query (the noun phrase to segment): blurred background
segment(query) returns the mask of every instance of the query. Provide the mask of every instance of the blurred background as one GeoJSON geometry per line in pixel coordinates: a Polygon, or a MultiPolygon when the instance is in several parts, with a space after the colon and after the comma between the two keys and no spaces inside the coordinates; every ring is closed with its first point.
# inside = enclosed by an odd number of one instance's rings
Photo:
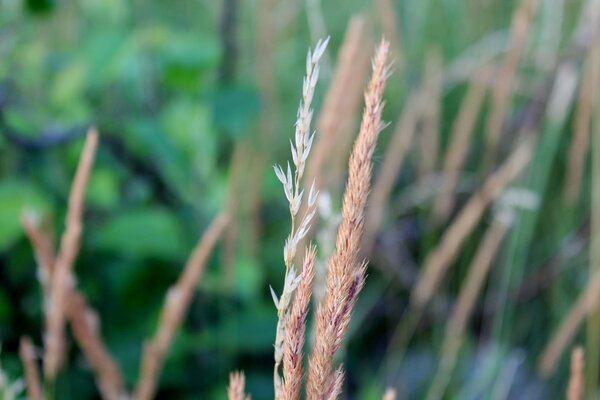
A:
{"type": "MultiPolygon", "coordinates": [[[[226,206],[234,216],[198,285],[193,302],[165,363],[157,399],[224,399],[228,372],[242,368],[247,375],[247,390],[256,399],[272,398],[273,343],[277,318],[268,285],[280,292],[285,271],[281,251],[291,223],[285,197],[271,165],[287,163],[308,49],[320,38],[330,36],[313,105],[317,138],[307,173],[318,180],[322,195],[314,236],[321,260],[326,260],[334,241],[351,142],[357,133],[373,47],[383,34],[390,40],[394,68],[386,90],[384,118],[390,125],[383,131],[375,154],[372,198],[367,212],[363,254],[370,262],[367,284],[361,293],[341,357],[346,369],[345,396],[350,399],[377,399],[389,385],[396,388],[400,399],[563,399],[569,376],[569,354],[576,343],[585,346],[588,395],[597,393],[600,332],[600,315],[594,314],[600,258],[590,246],[600,215],[592,195],[600,189],[599,121],[595,89],[599,85],[598,38],[598,0],[374,0],[370,1],[178,0],[163,2],[103,0],[0,0],[0,361],[10,381],[23,375],[17,349],[21,335],[29,335],[42,348],[43,308],[34,255],[20,222],[22,210],[30,207],[60,239],[70,185],[88,127],[93,124],[100,131],[100,145],[87,192],[82,247],[75,266],[77,286],[100,315],[104,340],[120,365],[128,388],[136,383],[143,340],[153,334],[166,290],[177,278],[193,246],[213,217],[226,206]],[[561,323],[571,331],[560,350],[546,349],[561,323]]],[[[100,399],[90,368],[76,343],[69,338],[68,361],[57,382],[56,399],[100,399]]]]}

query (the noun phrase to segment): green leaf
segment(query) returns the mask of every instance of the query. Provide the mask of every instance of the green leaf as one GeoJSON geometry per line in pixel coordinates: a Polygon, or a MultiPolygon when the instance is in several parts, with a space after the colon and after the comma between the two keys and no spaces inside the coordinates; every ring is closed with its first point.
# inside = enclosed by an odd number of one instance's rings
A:
{"type": "Polygon", "coordinates": [[[99,207],[108,208],[116,206],[119,200],[119,192],[118,181],[114,170],[106,168],[93,170],[87,190],[86,198],[89,205],[94,205],[99,207]]]}
{"type": "Polygon", "coordinates": [[[20,221],[20,216],[23,210],[31,208],[42,214],[49,209],[49,203],[46,197],[33,185],[18,181],[5,181],[0,184],[0,250],[4,250],[22,237],[23,233],[20,221]]]}
{"type": "Polygon", "coordinates": [[[114,217],[98,229],[94,240],[97,247],[102,250],[116,253],[124,257],[137,258],[156,258],[168,260],[180,259],[185,254],[187,247],[184,232],[178,220],[170,211],[160,208],[148,208],[131,211],[114,217]]]}

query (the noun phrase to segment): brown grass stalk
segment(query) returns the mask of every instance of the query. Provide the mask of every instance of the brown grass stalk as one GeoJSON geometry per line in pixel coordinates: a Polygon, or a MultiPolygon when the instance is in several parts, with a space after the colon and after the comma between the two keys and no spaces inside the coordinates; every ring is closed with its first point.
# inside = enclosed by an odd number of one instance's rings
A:
{"type": "MultiPolygon", "coordinates": [[[[600,236],[600,134],[600,102],[596,101],[593,105],[593,110],[591,134],[592,161],[591,166],[591,233],[590,243],[598,243],[600,236]]],[[[588,317],[586,336],[586,345],[585,349],[588,360],[586,364],[585,387],[585,395],[589,397],[596,392],[598,384],[598,376],[600,369],[600,305],[596,301],[588,317]]],[[[594,275],[600,271],[600,247],[596,245],[589,245],[590,266],[590,276],[594,275]]],[[[594,18],[590,18],[590,22],[594,21],[596,45],[600,39],[599,35],[600,17],[600,2],[591,2],[585,5],[595,6],[594,18]]],[[[598,88],[595,86],[592,99],[598,100],[598,88]]],[[[598,64],[594,62],[596,69],[598,64]]]]}
{"type": "Polygon", "coordinates": [[[66,227],[61,240],[61,244],[53,268],[52,278],[50,286],[49,300],[46,311],[46,325],[45,342],[46,352],[44,360],[44,376],[50,383],[54,381],[63,361],[64,343],[64,328],[67,300],[73,285],[73,281],[71,273],[76,256],[79,250],[80,240],[82,232],[82,218],[84,207],[85,191],[95,156],[98,140],[98,134],[95,128],[91,128],[88,132],[83,150],[71,188],[66,219],[66,227]]]}
{"type": "Polygon", "coordinates": [[[462,209],[457,217],[444,234],[439,244],[427,257],[424,268],[411,295],[411,303],[419,308],[425,307],[433,295],[449,266],[455,259],[464,241],[480,220],[491,201],[501,194],[505,188],[529,163],[532,157],[533,142],[530,137],[521,143],[501,166],[487,178],[480,189],[474,193],[462,209]]]}
{"type": "Polygon", "coordinates": [[[307,164],[306,178],[309,183],[315,180],[317,187],[332,190],[331,186],[339,179],[338,174],[330,171],[333,166],[334,171],[337,159],[346,160],[350,149],[352,136],[361,101],[363,85],[367,78],[371,41],[367,39],[369,35],[368,25],[364,16],[358,15],[353,17],[348,24],[342,45],[339,51],[337,63],[316,124],[316,129],[319,133],[316,138],[312,154],[307,164]],[[322,173],[327,170],[331,172],[327,176],[322,173]]]}
{"type": "Polygon", "coordinates": [[[39,370],[37,364],[35,353],[35,349],[29,337],[22,337],[20,341],[20,348],[19,353],[21,361],[23,365],[28,400],[42,400],[42,389],[40,379],[39,370]]]}
{"type": "Polygon", "coordinates": [[[88,305],[84,297],[74,291],[69,295],[68,314],[75,339],[85,355],[86,359],[90,364],[97,378],[97,384],[103,399],[112,400],[127,399],[128,397],[125,391],[120,369],[117,363],[113,358],[103,342],[100,333],[100,321],[98,316],[88,305]]]}
{"type": "Polygon", "coordinates": [[[585,64],[585,72],[580,84],[579,96],[573,126],[573,136],[570,147],[567,169],[566,180],[565,198],[569,204],[575,205],[579,198],[587,150],[588,149],[593,105],[597,96],[595,88],[600,84],[600,41],[596,39],[596,44],[589,51],[585,64]]]}
{"type": "Polygon", "coordinates": [[[482,289],[489,272],[512,218],[510,211],[504,211],[496,217],[492,225],[487,231],[470,265],[465,282],[462,286],[457,300],[454,306],[448,322],[442,347],[438,369],[427,396],[427,400],[436,400],[442,398],[450,379],[455,365],[458,352],[464,340],[464,334],[466,326],[471,316],[478,297],[482,289]]]}
{"type": "Polygon", "coordinates": [[[403,162],[411,146],[417,123],[420,100],[419,92],[411,94],[405,104],[404,109],[397,123],[384,155],[382,164],[374,183],[372,193],[370,197],[365,220],[365,229],[362,246],[363,254],[368,254],[372,251],[377,233],[382,223],[389,198],[397,179],[400,174],[403,162]]]}
{"type": "Polygon", "coordinates": [[[317,308],[315,327],[315,341],[309,361],[307,388],[307,398],[311,400],[316,399],[335,398],[341,389],[342,373],[340,369],[333,373],[333,357],[346,333],[351,314],[359,292],[364,283],[366,264],[359,259],[359,249],[363,231],[363,220],[372,171],[372,157],[379,134],[384,126],[381,117],[383,106],[382,97],[389,71],[387,63],[389,44],[383,40],[377,49],[373,61],[373,73],[365,94],[365,108],[361,125],[349,162],[349,177],[343,199],[342,220],[337,234],[336,249],[329,260],[329,270],[327,276],[327,292],[323,301],[317,308]]]}
{"type": "Polygon", "coordinates": [[[486,136],[486,150],[484,162],[490,169],[493,165],[496,158],[505,120],[511,100],[511,93],[520,60],[524,52],[527,41],[527,37],[540,2],[539,0],[523,0],[513,15],[510,31],[510,37],[507,51],[503,60],[497,72],[492,90],[491,105],[490,115],[487,121],[486,136]]]}
{"type": "Polygon", "coordinates": [[[45,303],[48,299],[50,290],[49,286],[51,280],[52,270],[55,260],[55,254],[54,245],[51,234],[44,232],[39,225],[39,217],[34,210],[25,210],[21,215],[21,223],[33,247],[37,265],[37,275],[40,283],[45,303]]]}
{"type": "Polygon", "coordinates": [[[491,66],[483,66],[476,74],[471,82],[467,93],[461,104],[459,113],[452,126],[451,141],[443,163],[444,178],[441,189],[433,208],[433,216],[436,223],[442,223],[448,218],[454,205],[454,189],[458,179],[459,173],[463,166],[470,146],[470,141],[483,104],[488,84],[492,74],[492,70],[491,66]]]}
{"type": "Polygon", "coordinates": [[[191,301],[199,280],[202,276],[209,257],[218,240],[226,228],[229,218],[226,213],[220,213],[210,224],[194,248],[177,282],[168,290],[161,313],[159,322],[154,337],[145,344],[140,369],[140,373],[134,396],[135,400],[151,400],[155,393],[160,372],[169,348],[177,330],[180,326],[191,301]]]}
{"type": "Polygon", "coordinates": [[[283,352],[283,379],[281,393],[283,400],[299,400],[300,396],[303,377],[303,371],[302,364],[305,339],[306,320],[312,292],[315,273],[315,268],[316,248],[312,245],[305,253],[302,276],[294,297],[285,331],[284,347],[283,352]]]}
{"type": "Polygon", "coordinates": [[[572,350],[571,355],[570,376],[566,394],[566,400],[583,400],[584,386],[584,373],[585,365],[583,348],[581,346],[577,346],[572,350]]]}
{"type": "Polygon", "coordinates": [[[440,127],[440,115],[443,79],[443,64],[440,52],[436,49],[431,49],[426,53],[425,68],[425,72],[423,96],[421,104],[421,118],[420,151],[419,174],[421,179],[432,175],[436,171],[440,144],[439,145],[440,127]]]}
{"type": "Polygon", "coordinates": [[[228,400],[249,400],[252,398],[245,393],[245,377],[243,372],[234,372],[229,374],[229,385],[227,391],[228,400]]]}
{"type": "MultiPolygon", "coordinates": [[[[97,385],[104,399],[110,400],[127,398],[119,366],[108,350],[100,334],[100,323],[97,314],[87,303],[83,295],[79,293],[76,288],[72,288],[68,296],[66,317],[71,323],[74,337],[94,371],[97,381],[97,385]]],[[[40,278],[40,283],[44,294],[48,289],[45,283],[50,281],[55,260],[51,234],[42,230],[38,223],[37,218],[32,212],[25,212],[22,216],[22,223],[34,250],[38,265],[38,276],[47,278],[40,278]]]]}
{"type": "Polygon", "coordinates": [[[600,299],[600,272],[597,272],[590,281],[586,288],[580,295],[565,317],[561,322],[559,326],[542,352],[538,365],[538,371],[541,376],[547,378],[553,373],[560,358],[571,341],[572,341],[584,320],[593,309],[598,306],[600,299]]]}

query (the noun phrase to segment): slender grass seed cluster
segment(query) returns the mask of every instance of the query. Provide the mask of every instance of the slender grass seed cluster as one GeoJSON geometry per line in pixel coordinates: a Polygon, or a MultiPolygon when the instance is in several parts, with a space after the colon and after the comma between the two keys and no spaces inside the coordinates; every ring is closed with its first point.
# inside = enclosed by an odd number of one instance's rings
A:
{"type": "MultiPolygon", "coordinates": [[[[372,171],[372,158],[378,136],[384,126],[381,117],[383,106],[382,96],[389,73],[387,59],[390,45],[384,39],[376,51],[372,64],[373,74],[365,94],[365,107],[359,133],[350,156],[348,181],[343,198],[342,217],[337,234],[336,247],[329,259],[324,299],[318,304],[316,315],[314,343],[309,359],[309,366],[306,387],[306,398],[312,400],[337,399],[342,391],[344,373],[342,365],[334,371],[333,356],[339,348],[346,333],[353,308],[366,277],[366,262],[359,258],[360,243],[362,239],[364,214],[372,171]]],[[[309,134],[312,112],[310,107],[318,77],[318,62],[325,50],[328,40],[318,42],[313,52],[309,51],[307,58],[307,69],[303,84],[302,99],[298,113],[294,141],[291,145],[293,168],[288,164],[286,173],[279,165],[274,167],[276,175],[283,185],[291,216],[291,230],[284,246],[284,261],[286,269],[283,291],[279,297],[270,289],[278,314],[274,352],[274,386],[276,399],[296,400],[301,398],[303,379],[302,365],[308,309],[313,291],[315,268],[316,248],[310,244],[305,252],[302,273],[297,273],[294,263],[299,241],[303,239],[315,214],[318,193],[313,182],[310,188],[305,212],[298,225],[298,215],[303,200],[302,177],[315,133],[309,134]],[[280,370],[283,362],[283,378],[280,370]]],[[[230,389],[239,385],[239,375],[230,375],[229,400],[240,398],[230,389]]]]}
{"type": "MultiPolygon", "coordinates": [[[[280,166],[274,166],[275,173],[283,185],[285,195],[288,201],[291,218],[291,229],[284,246],[284,261],[286,269],[284,287],[279,299],[273,289],[271,291],[278,315],[274,355],[275,360],[274,371],[274,377],[275,397],[279,399],[282,383],[279,369],[284,355],[284,342],[286,326],[289,315],[289,307],[293,294],[305,275],[299,276],[293,263],[300,242],[307,234],[316,211],[316,202],[318,194],[313,181],[308,194],[306,211],[297,227],[298,214],[301,208],[304,192],[301,186],[307,159],[316,133],[310,131],[313,112],[311,105],[319,73],[318,63],[327,46],[329,39],[318,42],[313,52],[309,50],[306,63],[306,75],[303,82],[302,93],[302,100],[298,110],[295,131],[294,143],[290,142],[293,164],[293,171],[288,162],[286,174],[280,166]]],[[[314,251],[313,256],[312,264],[314,264],[314,251]]]]}

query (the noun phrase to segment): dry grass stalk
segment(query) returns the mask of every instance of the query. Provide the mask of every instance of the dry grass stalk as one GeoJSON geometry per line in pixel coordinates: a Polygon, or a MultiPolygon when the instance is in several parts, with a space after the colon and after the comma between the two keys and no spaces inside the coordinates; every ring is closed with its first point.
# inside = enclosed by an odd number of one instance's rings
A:
{"type": "Polygon", "coordinates": [[[85,191],[95,156],[98,140],[98,134],[95,128],[91,128],[87,135],[85,144],[71,188],[66,219],[66,227],[61,240],[61,244],[52,271],[52,278],[50,286],[49,300],[46,311],[46,325],[45,342],[46,352],[44,360],[44,375],[49,382],[53,383],[63,361],[64,341],[64,328],[67,300],[73,285],[73,280],[71,272],[79,247],[82,230],[82,217],[84,206],[85,191]]]}
{"type": "Polygon", "coordinates": [[[567,400],[583,400],[584,386],[584,374],[585,364],[583,347],[578,346],[573,349],[571,355],[570,376],[566,394],[567,400]]]}
{"type": "Polygon", "coordinates": [[[397,395],[396,394],[396,390],[392,388],[387,388],[383,396],[383,400],[396,400],[397,395]]]}
{"type": "MultiPolygon", "coordinates": [[[[600,238],[600,102],[596,101],[593,105],[593,112],[591,134],[592,141],[591,189],[591,232],[590,243],[598,243],[600,238]]],[[[586,343],[585,351],[587,357],[585,381],[585,395],[590,396],[597,391],[598,379],[600,368],[600,304],[595,302],[587,320],[586,343]]],[[[596,245],[589,245],[590,277],[600,272],[600,247],[596,245]]],[[[594,21],[596,45],[600,39],[599,33],[600,21],[600,3],[596,1],[586,4],[586,9],[593,4],[596,8],[590,21],[594,21]]],[[[595,86],[592,99],[598,100],[598,88],[595,86]]],[[[596,68],[600,68],[599,64],[594,62],[596,68]]]]}
{"type": "Polygon", "coordinates": [[[391,53],[393,57],[399,59],[399,62],[395,62],[396,68],[402,68],[402,58],[403,51],[401,30],[399,25],[396,11],[392,0],[375,0],[376,14],[385,37],[391,42],[391,53]]]}
{"type": "Polygon", "coordinates": [[[395,183],[400,173],[403,162],[412,142],[416,128],[420,101],[420,93],[413,93],[407,100],[403,111],[396,125],[393,133],[384,155],[383,161],[374,184],[372,193],[369,202],[365,220],[365,231],[362,246],[363,253],[369,255],[375,242],[376,235],[381,225],[389,198],[395,183]]]}
{"type": "Polygon", "coordinates": [[[51,278],[51,273],[55,260],[55,253],[52,235],[42,231],[39,225],[39,217],[34,210],[25,210],[21,216],[21,222],[30,241],[34,250],[37,264],[37,275],[45,301],[49,298],[49,286],[51,278]]]}
{"type": "Polygon", "coordinates": [[[234,372],[229,374],[229,385],[227,390],[228,400],[250,400],[251,398],[250,396],[245,394],[245,377],[243,372],[234,372]]]}
{"type": "Polygon", "coordinates": [[[352,133],[361,102],[362,89],[368,73],[370,40],[365,39],[369,36],[367,23],[363,15],[353,16],[348,24],[342,45],[339,51],[337,63],[316,124],[316,128],[319,134],[316,138],[313,152],[307,164],[306,178],[308,182],[314,180],[319,188],[327,187],[330,191],[332,183],[337,181],[338,173],[330,172],[328,176],[322,176],[324,170],[336,170],[337,158],[346,161],[351,144],[352,133]]]}
{"type": "Polygon", "coordinates": [[[439,150],[440,122],[440,112],[442,92],[443,76],[443,66],[441,54],[436,48],[427,52],[425,63],[425,73],[423,97],[421,105],[422,121],[420,140],[420,154],[419,173],[421,179],[431,175],[436,171],[439,150]]]}
{"type": "Polygon", "coordinates": [[[307,399],[335,399],[341,390],[344,375],[341,368],[333,372],[333,357],[346,333],[352,311],[358,295],[364,283],[366,263],[359,259],[359,251],[363,230],[364,211],[369,190],[372,170],[372,157],[378,136],[384,125],[381,119],[383,104],[382,97],[389,71],[387,60],[390,45],[383,40],[376,51],[373,61],[373,73],[365,94],[365,108],[361,125],[349,162],[349,177],[343,199],[342,218],[338,231],[335,251],[329,259],[329,270],[327,276],[327,292],[323,301],[317,308],[315,327],[315,342],[309,360],[307,388],[307,399]]]}
{"type": "MultiPolygon", "coordinates": [[[[126,394],[118,365],[106,347],[100,335],[98,315],[87,304],[83,295],[79,294],[76,289],[72,288],[68,296],[66,315],[72,326],[74,337],[84,354],[87,360],[92,367],[96,376],[98,386],[104,399],[110,400],[126,398],[126,394]]],[[[50,281],[52,274],[51,266],[55,263],[54,253],[50,234],[42,230],[38,223],[37,218],[32,212],[25,212],[22,217],[22,223],[31,242],[38,264],[38,274],[45,298],[48,289],[46,283],[50,281]]]]}
{"type": "Polygon", "coordinates": [[[73,291],[69,297],[68,313],[74,337],[81,348],[97,377],[97,383],[103,399],[111,400],[126,399],[127,395],[123,383],[119,366],[110,354],[103,341],[100,335],[100,322],[98,316],[87,304],[85,298],[81,295],[73,291]]]}
{"type": "Polygon", "coordinates": [[[433,209],[433,215],[436,222],[441,223],[447,219],[451,212],[454,205],[454,198],[453,193],[458,179],[458,175],[464,164],[470,145],[470,140],[474,131],[475,126],[483,104],[488,84],[492,74],[492,68],[489,66],[483,66],[476,74],[471,83],[467,93],[461,105],[459,113],[452,126],[451,141],[444,160],[443,167],[443,171],[445,175],[439,196],[438,196],[433,209]]]}
{"type": "Polygon", "coordinates": [[[482,289],[491,266],[511,222],[512,218],[511,212],[507,210],[498,215],[486,233],[469,268],[465,282],[461,288],[459,296],[453,308],[447,327],[441,352],[440,363],[427,397],[428,400],[436,400],[442,398],[449,382],[455,365],[458,352],[463,342],[465,328],[472,313],[478,297],[482,289]]]}
{"type": "Polygon", "coordinates": [[[600,299],[600,272],[597,272],[571,308],[566,316],[562,321],[543,351],[538,364],[538,372],[543,377],[549,377],[555,369],[558,362],[563,353],[578,331],[580,326],[591,311],[598,306],[600,299]]]}
{"type": "Polygon", "coordinates": [[[305,336],[306,322],[311,296],[313,289],[313,283],[315,275],[315,268],[316,248],[312,245],[306,252],[304,259],[304,264],[300,282],[294,296],[285,331],[284,347],[283,354],[283,380],[281,390],[281,398],[287,400],[299,400],[300,396],[303,376],[302,359],[303,361],[303,349],[305,341],[305,336]]]}
{"type": "Polygon", "coordinates": [[[306,75],[303,81],[302,92],[302,99],[297,114],[297,120],[295,126],[294,142],[290,141],[293,164],[293,169],[288,162],[286,173],[278,164],[273,167],[277,177],[283,186],[285,195],[288,201],[291,220],[291,229],[284,245],[284,251],[285,277],[283,289],[279,299],[271,287],[271,292],[278,314],[278,318],[274,348],[274,380],[275,398],[279,399],[281,395],[282,380],[280,374],[280,367],[283,360],[285,333],[289,315],[289,308],[294,293],[301,281],[302,277],[298,275],[293,263],[300,244],[310,229],[311,222],[316,212],[316,203],[318,194],[313,181],[308,194],[308,199],[303,203],[304,192],[303,179],[307,161],[316,134],[310,132],[313,112],[311,105],[319,75],[319,61],[325,50],[329,39],[317,43],[313,52],[309,48],[306,64],[306,75]],[[304,204],[305,212],[299,213],[304,204]],[[302,218],[298,217],[303,214],[302,218]]]}
{"type": "Polygon", "coordinates": [[[512,19],[509,42],[507,52],[502,63],[497,72],[496,76],[495,83],[492,89],[491,108],[489,117],[487,122],[486,137],[486,147],[485,162],[488,167],[491,167],[495,161],[497,154],[505,118],[510,104],[512,87],[521,57],[524,52],[527,41],[527,36],[538,8],[540,0],[523,0],[515,12],[512,19]]]}
{"type": "Polygon", "coordinates": [[[595,46],[590,49],[585,64],[585,72],[580,84],[579,96],[573,129],[574,132],[569,151],[569,160],[566,178],[565,198],[572,205],[576,204],[581,190],[581,186],[586,154],[588,148],[593,105],[597,96],[595,89],[600,82],[600,41],[597,40],[595,46]]]}
{"type": "Polygon", "coordinates": [[[27,392],[27,396],[29,400],[42,400],[42,390],[39,373],[35,353],[35,349],[29,337],[22,337],[20,343],[20,348],[19,353],[21,361],[23,365],[27,392]]]}
{"type": "Polygon", "coordinates": [[[454,260],[466,238],[480,220],[490,202],[500,195],[505,188],[528,164],[532,157],[533,141],[529,138],[521,143],[504,163],[494,172],[489,176],[478,191],[474,193],[445,233],[437,247],[431,252],[427,258],[424,269],[411,295],[411,303],[420,308],[425,307],[431,298],[445,274],[446,270],[454,260]]]}
{"type": "Polygon", "coordinates": [[[136,400],[151,400],[155,393],[159,376],[165,357],[177,330],[180,326],[191,301],[199,280],[202,276],[210,255],[218,240],[223,233],[230,217],[225,213],[220,213],[210,224],[194,248],[178,280],[167,292],[154,338],[145,344],[141,362],[140,373],[134,396],[136,400]]]}

